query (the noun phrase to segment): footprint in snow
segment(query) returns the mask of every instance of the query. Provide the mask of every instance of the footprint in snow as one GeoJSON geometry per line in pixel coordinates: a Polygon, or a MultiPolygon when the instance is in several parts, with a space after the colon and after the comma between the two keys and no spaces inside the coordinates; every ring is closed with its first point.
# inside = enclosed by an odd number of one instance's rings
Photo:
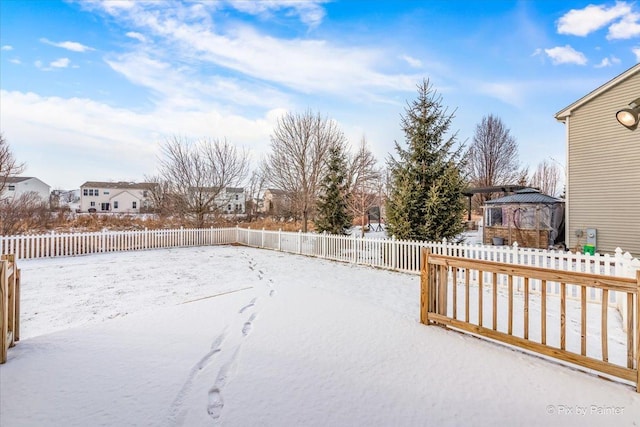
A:
{"type": "Polygon", "coordinates": [[[213,387],[208,394],[208,401],[207,412],[212,418],[217,419],[221,416],[221,412],[224,405],[220,391],[217,387],[213,387]]]}
{"type": "Polygon", "coordinates": [[[255,313],[251,315],[251,316],[248,320],[244,325],[242,329],[242,332],[243,336],[247,336],[250,332],[252,328],[253,321],[254,321],[257,315],[256,313],[255,313]]]}
{"type": "Polygon", "coordinates": [[[257,302],[257,297],[256,297],[252,299],[250,303],[246,305],[239,310],[239,314],[241,314],[249,308],[255,306],[256,300],[257,302]]]}

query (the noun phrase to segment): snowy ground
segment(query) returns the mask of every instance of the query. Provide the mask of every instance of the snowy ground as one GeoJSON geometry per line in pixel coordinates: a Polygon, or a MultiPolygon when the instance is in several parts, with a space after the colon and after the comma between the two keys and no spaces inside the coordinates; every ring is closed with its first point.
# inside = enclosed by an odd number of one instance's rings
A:
{"type": "Polygon", "coordinates": [[[257,249],[229,246],[148,251],[19,262],[23,278],[21,342],[9,351],[9,363],[0,366],[0,422],[1,426],[176,425],[370,426],[405,425],[640,425],[640,395],[627,385],[609,381],[479,339],[418,323],[419,279],[414,276],[257,249]]]}

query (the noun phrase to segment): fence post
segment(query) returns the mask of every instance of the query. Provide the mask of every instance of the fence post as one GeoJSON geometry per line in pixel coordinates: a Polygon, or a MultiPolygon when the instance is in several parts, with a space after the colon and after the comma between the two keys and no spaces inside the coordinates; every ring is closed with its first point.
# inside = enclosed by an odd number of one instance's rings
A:
{"type": "Polygon", "coordinates": [[[357,245],[357,236],[355,232],[353,234],[353,249],[352,262],[353,264],[357,264],[357,254],[358,250],[357,245]]]}
{"type": "Polygon", "coordinates": [[[635,356],[636,360],[635,362],[637,378],[636,379],[636,391],[640,393],[640,270],[636,270],[636,293],[635,316],[635,345],[636,343],[635,356]]]}
{"type": "Polygon", "coordinates": [[[397,269],[397,248],[395,235],[392,235],[391,248],[391,258],[392,256],[391,262],[391,266],[393,270],[397,269]]]}
{"type": "Polygon", "coordinates": [[[298,254],[301,254],[302,242],[302,230],[299,230],[298,237],[298,254]]]}
{"type": "Polygon", "coordinates": [[[421,250],[421,262],[420,269],[421,273],[420,278],[421,289],[420,310],[420,320],[422,324],[428,325],[430,324],[428,316],[429,303],[430,299],[429,278],[428,272],[429,270],[428,263],[430,251],[428,248],[424,247],[421,250]]]}
{"type": "Polygon", "coordinates": [[[321,240],[322,244],[322,257],[325,258],[326,258],[327,254],[327,234],[326,230],[323,232],[321,240]]]}
{"type": "Polygon", "coordinates": [[[261,236],[261,248],[264,248],[265,246],[264,242],[265,236],[265,229],[263,226],[261,236]]]}
{"type": "Polygon", "coordinates": [[[281,251],[281,235],[282,231],[280,227],[278,230],[278,247],[277,245],[278,251],[281,251]]]}
{"type": "Polygon", "coordinates": [[[2,259],[0,262],[0,364],[7,362],[7,352],[8,318],[8,302],[4,303],[8,300],[8,261],[2,259]]]}

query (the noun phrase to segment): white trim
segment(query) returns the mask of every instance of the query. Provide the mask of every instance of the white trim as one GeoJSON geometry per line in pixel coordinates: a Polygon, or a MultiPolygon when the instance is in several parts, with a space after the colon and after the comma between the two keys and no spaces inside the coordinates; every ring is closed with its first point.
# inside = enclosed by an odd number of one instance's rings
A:
{"type": "MultiPolygon", "coordinates": [[[[557,120],[562,122],[571,115],[572,111],[580,107],[594,98],[635,74],[636,73],[640,72],[640,62],[629,69],[615,77],[599,87],[563,109],[554,115],[557,120]]],[[[632,102],[632,99],[628,100],[632,102]]]]}

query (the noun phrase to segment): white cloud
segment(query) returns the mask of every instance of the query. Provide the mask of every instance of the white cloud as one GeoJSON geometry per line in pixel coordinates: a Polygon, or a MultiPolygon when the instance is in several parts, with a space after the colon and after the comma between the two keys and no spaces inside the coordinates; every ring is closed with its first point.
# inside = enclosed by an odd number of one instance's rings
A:
{"type": "Polygon", "coordinates": [[[70,60],[67,58],[60,58],[50,63],[49,66],[52,68],[66,68],[70,65],[70,60]]]}
{"type": "Polygon", "coordinates": [[[146,39],[143,34],[136,32],[130,31],[132,32],[127,32],[126,35],[127,37],[132,38],[144,43],[145,41],[146,43],[146,39]]]}
{"type": "Polygon", "coordinates": [[[640,62],[640,47],[635,47],[637,48],[633,48],[632,51],[636,57],[636,61],[639,62],[640,62]]]}
{"type": "Polygon", "coordinates": [[[43,71],[51,71],[56,68],[67,68],[71,61],[67,58],[60,58],[51,62],[45,67],[42,61],[38,60],[34,61],[35,67],[43,71]]]}
{"type": "Polygon", "coordinates": [[[568,45],[563,46],[565,47],[556,47],[549,49],[544,49],[545,53],[549,56],[554,64],[569,64],[586,65],[587,59],[584,54],[574,49],[568,45]]]}
{"type": "Polygon", "coordinates": [[[585,36],[597,30],[606,26],[615,20],[631,13],[631,6],[624,2],[618,2],[613,6],[608,8],[603,5],[590,5],[582,9],[572,9],[558,20],[557,29],[559,34],[564,34],[580,36],[585,36]]]}
{"type": "Polygon", "coordinates": [[[95,50],[95,49],[77,42],[70,41],[58,42],[54,42],[49,40],[45,38],[41,38],[40,41],[43,43],[68,50],[76,52],[83,52],[95,50]]]}
{"type": "Polygon", "coordinates": [[[46,97],[32,93],[0,90],[3,106],[0,112],[0,119],[13,147],[33,150],[30,156],[16,152],[17,158],[29,158],[30,173],[52,178],[49,184],[69,188],[75,188],[86,180],[141,179],[142,175],[154,173],[158,143],[173,135],[195,138],[205,137],[226,138],[236,146],[247,148],[256,156],[265,153],[268,148],[266,143],[278,117],[283,113],[283,109],[272,109],[255,118],[246,118],[233,113],[209,108],[195,111],[180,111],[160,105],[154,111],[142,112],[113,107],[89,99],[79,98],[46,97]],[[139,172],[140,176],[128,177],[132,170],[139,172]],[[73,167],[69,167],[69,158],[73,158],[73,167]],[[46,157],[37,155],[44,152],[49,153],[46,157]]]}
{"type": "Polygon", "coordinates": [[[640,36],[640,14],[633,13],[626,16],[620,21],[611,25],[609,28],[609,31],[607,35],[607,39],[627,39],[635,37],[640,36]]]}
{"type": "Polygon", "coordinates": [[[413,68],[419,68],[422,66],[422,62],[418,59],[412,57],[408,55],[402,55],[400,58],[402,59],[413,68]]]}
{"type": "MultiPolygon", "coordinates": [[[[343,96],[367,96],[373,87],[378,91],[413,91],[421,76],[417,74],[389,74],[378,70],[386,65],[387,54],[379,49],[359,46],[340,47],[324,40],[300,39],[282,39],[262,34],[252,28],[238,24],[224,34],[206,19],[177,2],[155,8],[156,2],[142,5],[135,3],[131,9],[117,9],[113,16],[117,19],[124,20],[127,25],[137,27],[143,34],[152,34],[156,41],[153,54],[158,58],[166,57],[167,61],[200,62],[199,68],[208,69],[220,74],[239,73],[246,79],[289,88],[302,93],[315,92],[337,94],[343,96]]],[[[111,10],[102,3],[93,4],[107,12],[111,10]]],[[[259,7],[246,5],[241,7],[259,7]]]]}
{"type": "Polygon", "coordinates": [[[500,100],[505,103],[519,108],[524,105],[524,92],[523,85],[519,83],[507,82],[476,82],[473,86],[476,91],[500,100]]]}
{"type": "Polygon", "coordinates": [[[121,74],[134,84],[148,88],[157,96],[159,104],[185,110],[206,108],[211,106],[213,100],[239,105],[267,107],[274,105],[288,105],[287,97],[276,89],[262,87],[255,83],[245,82],[241,84],[233,79],[220,77],[208,78],[194,75],[194,71],[187,67],[173,67],[170,63],[152,58],[143,53],[137,52],[106,59],[107,64],[115,71],[121,74]]]}
{"type": "Polygon", "coordinates": [[[21,64],[21,61],[19,59],[15,58],[11,59],[8,61],[14,64],[19,64],[17,65],[21,64]]]}
{"type": "Polygon", "coordinates": [[[290,10],[289,15],[297,15],[304,24],[312,28],[318,26],[322,21],[326,14],[324,9],[321,5],[328,0],[310,0],[302,1],[296,0],[292,1],[282,0],[265,0],[257,1],[235,0],[230,0],[229,4],[237,10],[254,15],[257,15],[269,17],[270,12],[285,9],[290,10]]]}
{"type": "Polygon", "coordinates": [[[3,51],[9,51],[13,50],[13,47],[10,45],[3,45],[0,49],[3,51]]]}
{"type": "Polygon", "coordinates": [[[609,57],[605,58],[598,64],[593,67],[598,68],[610,67],[614,64],[618,64],[621,62],[620,59],[614,56],[609,57]]]}

